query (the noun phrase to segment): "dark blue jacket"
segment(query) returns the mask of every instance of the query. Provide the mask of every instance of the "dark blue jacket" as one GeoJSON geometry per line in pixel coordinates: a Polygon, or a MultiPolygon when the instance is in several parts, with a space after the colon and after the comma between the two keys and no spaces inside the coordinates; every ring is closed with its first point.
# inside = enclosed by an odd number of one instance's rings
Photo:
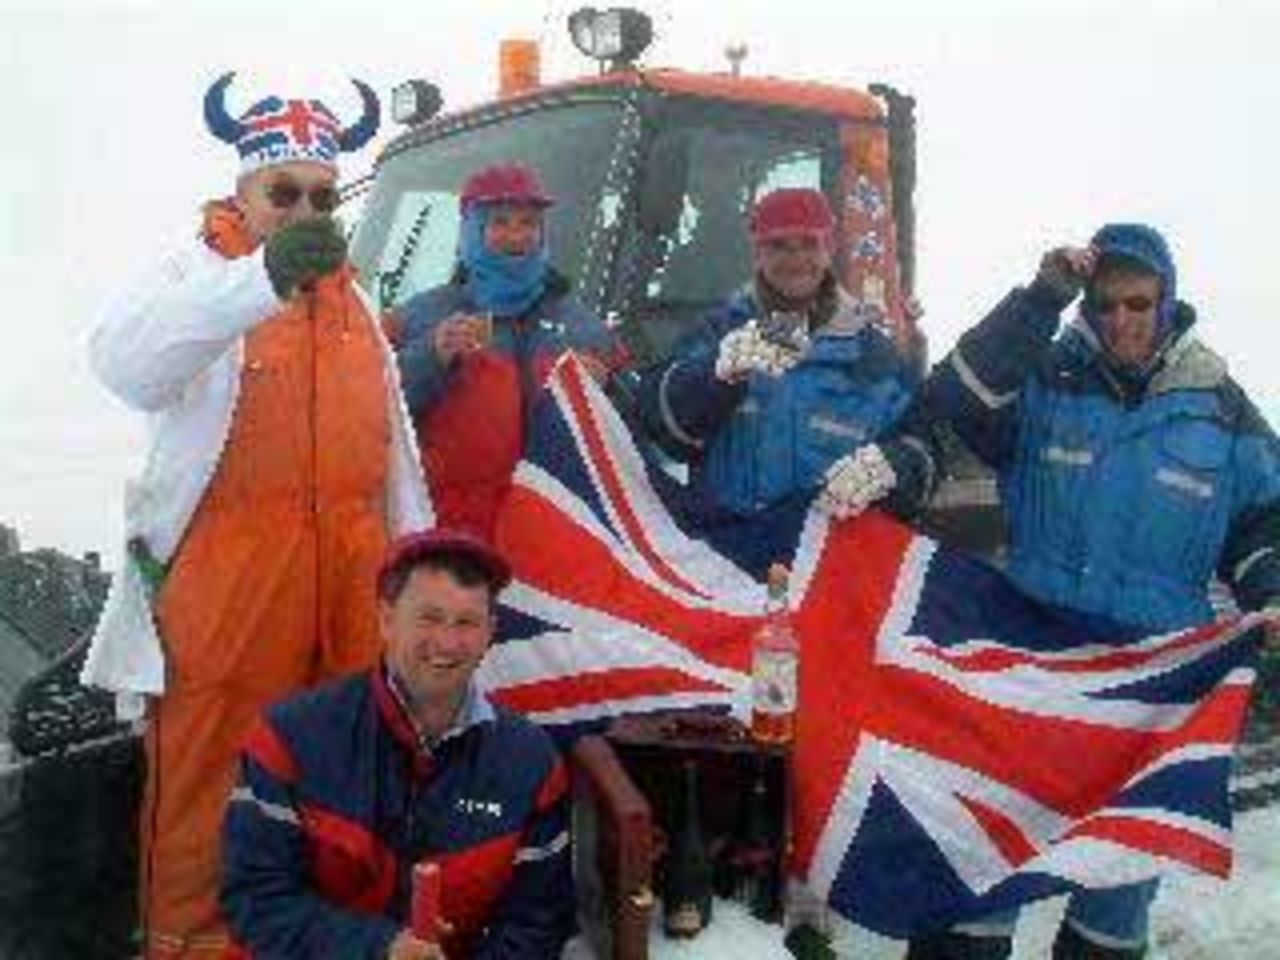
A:
{"type": "Polygon", "coordinates": [[[1077,323],[1055,339],[1063,304],[1049,291],[1035,284],[1012,292],[978,326],[967,332],[925,386],[930,415],[949,420],[968,445],[997,470],[1010,537],[1009,573],[1029,593],[1055,604],[1154,629],[1176,629],[1213,618],[1207,590],[1215,574],[1232,587],[1241,606],[1252,610],[1280,595],[1280,443],[1218,358],[1190,334],[1195,313],[1179,304],[1160,362],[1144,377],[1135,379],[1113,366],[1088,322],[1077,323]]]}
{"type": "MultiPolygon", "coordinates": [[[[797,364],[779,378],[753,373],[743,383],[727,384],[714,375],[719,346],[724,336],[762,313],[755,295],[742,293],[708,315],[702,328],[675,351],[671,360],[646,374],[640,397],[647,422],[663,436],[665,448],[678,450],[694,469],[694,481],[711,501],[739,513],[753,513],[792,495],[816,493],[833,461],[876,439],[902,415],[911,399],[914,378],[889,339],[874,327],[854,321],[848,334],[837,324],[827,324],[815,331],[809,348],[797,364]]],[[[842,309],[851,310],[852,304],[842,300],[842,309]]]]}
{"type": "Polygon", "coordinates": [[[246,743],[240,779],[225,817],[222,905],[235,937],[254,958],[383,958],[396,933],[408,926],[411,867],[426,858],[442,866],[442,916],[458,930],[444,945],[451,958],[527,960],[558,957],[574,926],[575,906],[570,864],[567,777],[548,735],[524,718],[481,700],[477,718],[447,735],[429,752],[421,744],[383,670],[377,669],[310,691],[272,708],[246,743]]]}

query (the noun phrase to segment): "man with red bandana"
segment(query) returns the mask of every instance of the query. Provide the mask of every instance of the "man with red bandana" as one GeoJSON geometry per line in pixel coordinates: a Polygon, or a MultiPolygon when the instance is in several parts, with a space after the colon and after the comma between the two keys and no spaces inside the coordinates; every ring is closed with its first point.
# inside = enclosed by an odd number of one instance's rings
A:
{"type": "Polygon", "coordinates": [[[330,215],[337,203],[336,155],[364,144],[376,129],[378,106],[371,89],[357,83],[366,110],[358,124],[345,129],[320,101],[267,97],[234,120],[224,106],[230,73],[209,88],[204,109],[210,131],[237,148],[242,161],[233,196],[207,204],[201,225],[111,300],[92,336],[91,363],[100,380],[125,403],[147,415],[151,443],[146,466],[125,492],[127,550],[83,668],[83,682],[117,692],[122,715],[146,717],[147,782],[142,810],[141,905],[146,957],[220,956],[229,943],[216,900],[220,868],[218,829],[234,779],[234,760],[244,734],[266,704],[318,681],[373,664],[380,650],[375,599],[368,585],[392,534],[427,523],[430,516],[391,353],[354,281],[342,233],[330,215]]]}
{"type": "Polygon", "coordinates": [[[450,282],[412,297],[391,318],[406,399],[417,428],[423,468],[441,524],[491,535],[496,512],[524,448],[525,429],[537,393],[554,363],[567,351],[575,352],[602,382],[623,364],[626,355],[610,330],[571,296],[568,280],[550,265],[544,217],[553,202],[532,169],[518,164],[497,164],[475,171],[462,186],[458,265],[450,282]]]}

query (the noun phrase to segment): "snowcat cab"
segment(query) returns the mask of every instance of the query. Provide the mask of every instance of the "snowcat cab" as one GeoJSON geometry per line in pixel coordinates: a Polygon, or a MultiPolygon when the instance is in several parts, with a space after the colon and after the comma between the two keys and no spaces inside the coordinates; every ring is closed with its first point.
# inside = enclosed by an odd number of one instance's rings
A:
{"type": "Polygon", "coordinates": [[[389,143],[377,163],[351,253],[367,287],[384,310],[450,278],[459,227],[458,193],[467,174],[488,162],[517,161],[534,166],[558,202],[549,222],[550,260],[572,280],[578,299],[619,329],[638,367],[660,359],[706,309],[749,281],[752,262],[745,217],[756,198],[777,187],[813,187],[825,192],[838,216],[836,263],[846,288],[880,311],[886,325],[893,326],[913,282],[914,101],[888,87],[874,87],[881,98],[856,90],[776,79],[628,68],[552,87],[534,87],[471,109],[421,122],[389,143]]]}
{"type": "MultiPolygon", "coordinates": [[[[423,80],[410,81],[395,90],[392,110],[410,127],[386,146],[371,176],[352,186],[348,196],[365,200],[350,254],[366,287],[385,311],[451,278],[460,226],[459,193],[468,174],[486,164],[517,161],[534,167],[558,204],[547,222],[551,262],[569,278],[579,301],[617,328],[632,358],[632,374],[616,378],[610,392],[624,416],[632,420],[635,372],[666,358],[677,341],[715,304],[750,282],[753,266],[746,216],[757,198],[778,187],[812,187],[825,193],[837,217],[835,266],[845,288],[876,312],[887,332],[896,333],[915,287],[915,99],[884,83],[866,90],[740,74],[745,48],[730,49],[733,71],[721,73],[639,68],[623,54],[601,58],[605,73],[550,86],[538,85],[535,46],[527,40],[503,43],[501,95],[492,102],[438,116],[439,93],[423,80]]],[[[945,435],[953,467],[925,521],[927,530],[945,539],[991,551],[1001,539],[992,478],[945,435]]],[[[630,11],[585,12],[598,18],[630,11]]],[[[630,57],[644,45],[632,43],[630,57]]]]}

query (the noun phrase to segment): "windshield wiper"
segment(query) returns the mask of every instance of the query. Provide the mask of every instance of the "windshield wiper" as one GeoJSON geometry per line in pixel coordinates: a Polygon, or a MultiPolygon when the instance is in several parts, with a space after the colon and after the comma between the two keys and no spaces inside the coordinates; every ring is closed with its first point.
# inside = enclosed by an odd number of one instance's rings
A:
{"type": "Polygon", "coordinates": [[[405,241],[395,267],[391,270],[380,273],[377,280],[378,286],[379,308],[384,311],[393,301],[403,281],[410,262],[421,240],[432,211],[432,204],[428,201],[415,217],[408,230],[405,241]]]}

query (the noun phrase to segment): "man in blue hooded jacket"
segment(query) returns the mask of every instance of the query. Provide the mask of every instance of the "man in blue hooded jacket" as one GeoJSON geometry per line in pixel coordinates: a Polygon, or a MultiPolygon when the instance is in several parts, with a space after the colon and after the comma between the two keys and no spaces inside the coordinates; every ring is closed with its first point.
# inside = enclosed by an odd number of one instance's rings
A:
{"type": "MultiPolygon", "coordinates": [[[[1230,587],[1239,606],[1254,610],[1280,603],[1280,443],[1217,355],[1193,336],[1194,310],[1178,299],[1175,266],[1164,238],[1148,225],[1116,224],[1098,230],[1087,249],[1060,248],[1046,253],[1034,282],[1009,294],[980,324],[968,331],[926,382],[924,400],[933,416],[949,421],[969,447],[997,471],[1010,542],[1008,572],[1024,591],[1048,603],[1163,632],[1212,620],[1209,586],[1216,577],[1230,587]],[[1059,316],[1083,290],[1079,319],[1059,333],[1059,316]]],[[[1054,946],[1054,960],[1127,960],[1145,953],[1149,912],[1156,881],[1074,894],[1054,946]]],[[[912,942],[909,960],[985,960],[1009,956],[1015,915],[1009,914],[912,942]]]]}

